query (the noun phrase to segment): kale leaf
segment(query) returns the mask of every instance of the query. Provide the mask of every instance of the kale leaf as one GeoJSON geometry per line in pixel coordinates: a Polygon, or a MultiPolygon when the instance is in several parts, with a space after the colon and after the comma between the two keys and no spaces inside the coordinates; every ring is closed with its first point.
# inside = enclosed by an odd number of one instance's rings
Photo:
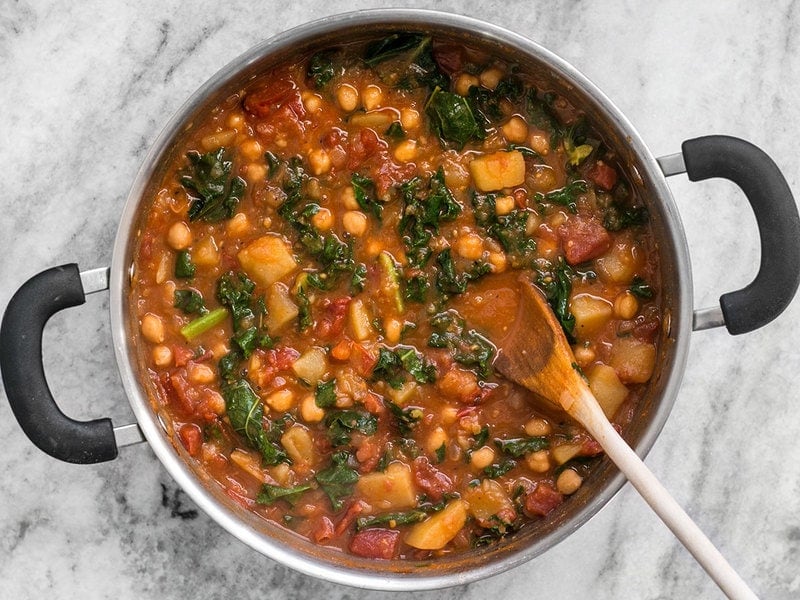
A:
{"type": "Polygon", "coordinates": [[[643,299],[650,299],[653,297],[654,293],[653,289],[644,279],[637,275],[633,279],[629,287],[629,291],[636,296],[643,299]]]}
{"type": "Polygon", "coordinates": [[[573,334],[575,325],[575,318],[569,310],[569,301],[572,289],[572,279],[575,275],[574,271],[561,257],[556,266],[551,268],[551,272],[539,273],[536,283],[544,292],[569,341],[573,342],[574,338],[573,334]]]}
{"type": "Polygon", "coordinates": [[[428,341],[429,346],[439,348],[448,348],[456,361],[464,366],[475,370],[480,379],[487,379],[491,373],[491,365],[495,352],[495,347],[489,340],[474,330],[467,328],[464,319],[460,317],[456,311],[448,310],[434,316],[431,320],[431,325],[434,330],[431,334],[428,341]]]}
{"type": "Polygon", "coordinates": [[[472,198],[473,212],[477,225],[483,227],[489,235],[500,243],[507,254],[508,260],[513,268],[531,268],[537,259],[535,239],[527,234],[528,221],[530,214],[528,210],[516,209],[505,215],[496,215],[496,203],[497,195],[493,193],[485,194],[480,194],[473,192],[472,198]]]}
{"type": "Polygon", "coordinates": [[[415,509],[405,512],[396,512],[375,516],[359,517],[356,521],[356,526],[357,530],[384,525],[388,525],[393,528],[420,522],[426,519],[428,514],[425,510],[415,509]]]}
{"type": "Polygon", "coordinates": [[[335,76],[335,71],[333,61],[336,52],[332,50],[324,50],[313,55],[309,61],[309,65],[307,71],[307,76],[312,82],[314,87],[319,90],[323,89],[335,76]]]}
{"type": "Polygon", "coordinates": [[[542,204],[549,203],[560,205],[565,207],[573,214],[577,214],[577,196],[582,193],[586,192],[587,188],[586,182],[582,180],[574,180],[569,182],[561,189],[551,191],[546,194],[537,193],[533,199],[542,204]]]}
{"type": "Polygon", "coordinates": [[[279,444],[271,439],[276,433],[265,429],[263,421],[264,419],[263,406],[260,399],[255,393],[246,380],[240,379],[231,382],[223,382],[221,390],[226,406],[226,413],[234,430],[245,439],[250,446],[260,451],[266,465],[275,465],[281,462],[291,463],[290,460],[279,444]]]}
{"type": "Polygon", "coordinates": [[[450,249],[446,248],[437,255],[436,261],[439,267],[436,280],[436,286],[441,294],[461,294],[465,292],[469,282],[478,279],[491,271],[491,267],[488,263],[475,261],[470,269],[459,274],[457,273],[450,249]]]}
{"type": "Polygon", "coordinates": [[[395,419],[395,423],[401,435],[405,436],[409,435],[411,431],[421,419],[423,417],[423,413],[421,409],[416,407],[408,407],[404,408],[399,406],[390,400],[385,400],[384,403],[390,411],[395,419]]]}
{"type": "Polygon", "coordinates": [[[337,511],[341,509],[344,503],[344,499],[348,497],[353,493],[354,487],[359,478],[358,472],[347,465],[349,458],[348,452],[337,452],[332,455],[332,466],[316,474],[315,478],[320,486],[330,499],[333,509],[337,511]]]}
{"type": "Polygon", "coordinates": [[[231,218],[246,189],[246,182],[240,177],[231,177],[233,162],[225,158],[225,148],[203,154],[193,151],[187,153],[189,167],[179,179],[189,195],[190,203],[188,214],[190,221],[201,219],[212,223],[231,218]]]}
{"type": "Polygon", "coordinates": [[[398,346],[393,350],[383,346],[379,348],[378,360],[372,372],[372,381],[385,381],[391,388],[400,389],[406,380],[405,373],[409,373],[416,382],[421,384],[432,383],[436,378],[436,369],[431,363],[427,362],[421,354],[417,352],[415,348],[408,346],[398,346]]]}
{"type": "Polygon", "coordinates": [[[174,290],[174,301],[173,306],[180,309],[186,314],[204,314],[208,312],[204,304],[203,296],[198,292],[190,289],[191,290],[174,290]]]}
{"type": "Polygon", "coordinates": [[[360,174],[354,173],[351,178],[351,182],[355,195],[356,202],[365,213],[373,215],[378,221],[381,221],[383,206],[374,198],[375,192],[375,183],[369,178],[360,174]]]}
{"type": "Polygon", "coordinates": [[[430,120],[431,127],[443,143],[452,143],[460,150],[467,142],[484,139],[485,131],[478,123],[466,98],[457,94],[436,88],[428,99],[425,110],[430,120]]]}
{"type": "Polygon", "coordinates": [[[302,494],[313,488],[309,485],[300,485],[287,488],[271,484],[263,484],[259,493],[256,498],[256,503],[264,505],[270,505],[279,500],[286,500],[289,504],[294,505],[302,494]]]}
{"type": "Polygon", "coordinates": [[[318,407],[323,408],[329,408],[335,406],[336,400],[335,390],[336,380],[332,378],[330,381],[317,383],[315,393],[315,402],[318,407]]]}
{"type": "Polygon", "coordinates": [[[388,84],[407,90],[424,87],[430,90],[449,87],[449,78],[440,68],[432,52],[432,40],[430,36],[419,33],[407,32],[398,32],[381,38],[371,43],[366,47],[363,59],[366,65],[375,69],[379,77],[388,84]]]}
{"type": "Polygon", "coordinates": [[[500,477],[511,470],[516,466],[516,462],[512,459],[508,459],[498,464],[499,463],[492,464],[484,468],[483,471],[487,477],[492,478],[500,477]]]}
{"type": "Polygon", "coordinates": [[[375,416],[368,413],[355,410],[337,410],[329,413],[325,419],[325,423],[328,428],[328,434],[333,446],[342,446],[349,443],[353,432],[357,431],[366,435],[373,435],[377,430],[377,420],[375,416]]]}
{"type": "Polygon", "coordinates": [[[538,437],[520,438],[503,440],[499,439],[493,441],[500,451],[515,458],[518,458],[528,453],[535,452],[549,447],[549,443],[546,437],[536,436],[538,437]]]}
{"type": "Polygon", "coordinates": [[[196,266],[191,261],[191,257],[188,251],[177,252],[174,273],[176,278],[189,279],[193,278],[196,272],[196,266]]]}

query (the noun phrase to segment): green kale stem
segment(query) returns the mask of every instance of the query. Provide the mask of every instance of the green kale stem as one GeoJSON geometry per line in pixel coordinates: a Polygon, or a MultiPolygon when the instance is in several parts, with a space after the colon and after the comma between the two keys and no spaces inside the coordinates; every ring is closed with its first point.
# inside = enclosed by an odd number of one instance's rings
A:
{"type": "Polygon", "coordinates": [[[219,307],[198,318],[193,320],[181,328],[180,332],[187,341],[191,340],[219,324],[226,319],[229,313],[227,309],[223,307],[219,307]]]}

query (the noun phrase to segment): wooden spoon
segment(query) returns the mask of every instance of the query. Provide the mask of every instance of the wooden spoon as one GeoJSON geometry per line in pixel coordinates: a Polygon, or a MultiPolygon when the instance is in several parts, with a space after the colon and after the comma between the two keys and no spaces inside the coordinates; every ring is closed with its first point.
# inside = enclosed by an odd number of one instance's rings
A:
{"type": "Polygon", "coordinates": [[[520,304],[514,328],[498,346],[498,355],[493,366],[505,377],[522,385],[568,413],[588,431],[648,504],[695,558],[729,598],[758,598],[710,541],[611,425],[579,372],[570,346],[560,325],[543,295],[529,280],[523,278],[520,304]]]}

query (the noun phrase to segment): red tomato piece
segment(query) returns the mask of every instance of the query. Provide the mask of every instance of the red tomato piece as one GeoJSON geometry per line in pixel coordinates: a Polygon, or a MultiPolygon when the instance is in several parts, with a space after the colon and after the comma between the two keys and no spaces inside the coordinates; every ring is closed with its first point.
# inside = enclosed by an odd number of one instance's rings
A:
{"type": "Polygon", "coordinates": [[[334,536],[334,528],[333,523],[328,516],[323,515],[316,519],[312,527],[312,536],[317,543],[325,543],[331,540],[334,536]]]}
{"type": "Polygon", "coordinates": [[[564,500],[563,495],[556,490],[551,483],[542,481],[538,483],[534,489],[525,496],[525,509],[528,514],[538,516],[544,516],[561,504],[564,500]]]}
{"type": "Polygon", "coordinates": [[[606,191],[610,191],[616,184],[618,176],[616,169],[605,163],[601,160],[598,160],[589,170],[587,173],[587,177],[600,188],[606,191]]]}
{"type": "Polygon", "coordinates": [[[414,480],[418,487],[423,490],[430,499],[434,502],[440,501],[445,493],[453,492],[453,484],[450,478],[432,465],[425,456],[420,456],[415,459],[412,464],[412,472],[414,480]]]}
{"type": "Polygon", "coordinates": [[[347,309],[351,299],[350,297],[344,297],[333,300],[325,298],[321,304],[322,314],[315,324],[314,331],[318,337],[328,340],[333,340],[340,337],[343,333],[347,309]]]}
{"type": "Polygon", "coordinates": [[[598,220],[577,215],[569,219],[559,227],[559,234],[564,243],[564,249],[567,262],[571,265],[579,264],[597,257],[606,252],[611,247],[611,237],[608,232],[598,220]]]}
{"type": "Polygon", "coordinates": [[[391,559],[396,555],[399,544],[400,532],[396,530],[377,528],[370,528],[357,532],[351,540],[349,548],[353,554],[366,558],[384,559],[387,560],[391,559]]]}
{"type": "Polygon", "coordinates": [[[350,359],[353,366],[357,373],[363,377],[370,377],[377,362],[377,355],[373,354],[362,345],[358,343],[353,343],[351,349],[351,354],[350,359]]]}
{"type": "Polygon", "coordinates": [[[178,436],[181,442],[191,456],[196,456],[198,453],[202,444],[203,438],[202,432],[199,426],[193,423],[186,423],[181,426],[178,432],[178,436]]]}
{"type": "Polygon", "coordinates": [[[436,46],[433,50],[433,55],[434,59],[440,68],[448,75],[455,73],[462,70],[464,59],[462,46],[443,44],[436,46]]]}

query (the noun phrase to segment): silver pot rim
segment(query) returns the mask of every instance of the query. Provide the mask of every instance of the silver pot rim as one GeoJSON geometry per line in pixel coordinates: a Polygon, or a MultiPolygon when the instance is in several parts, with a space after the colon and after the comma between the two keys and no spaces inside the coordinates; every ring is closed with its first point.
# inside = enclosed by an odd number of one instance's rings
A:
{"type": "Polygon", "coordinates": [[[668,186],[656,160],[630,122],[592,82],[570,64],[530,39],[501,27],[477,19],[439,11],[416,9],[375,9],[334,15],[293,28],[254,47],[225,66],[197,90],[169,121],[151,147],[131,187],[120,221],[114,244],[110,274],[110,307],[113,344],[122,383],[139,426],[156,455],[170,474],[199,507],[231,534],[259,552],[302,573],[333,582],[363,588],[390,591],[428,590],[464,584],[495,575],[528,561],[566,538],[599,511],[626,482],[619,471],[610,476],[604,487],[553,531],[501,559],[482,562],[446,572],[436,568],[425,569],[410,564],[408,571],[384,571],[338,564],[298,550],[263,532],[218,499],[179,454],[165,433],[165,428],[152,408],[136,366],[136,354],[131,339],[128,312],[132,250],[140,204],[150,181],[175,139],[187,125],[187,119],[216,91],[265,56],[289,49],[301,42],[318,38],[345,29],[375,27],[396,24],[427,29],[446,28],[513,47],[518,52],[546,65],[560,78],[579,91],[611,121],[636,159],[637,174],[650,186],[649,195],[657,203],[667,248],[662,247],[674,262],[676,283],[670,302],[670,361],[661,373],[659,400],[650,419],[642,430],[634,449],[642,458],[647,454],[664,425],[678,391],[688,353],[692,316],[692,284],[688,248],[679,215],[668,186]]]}

